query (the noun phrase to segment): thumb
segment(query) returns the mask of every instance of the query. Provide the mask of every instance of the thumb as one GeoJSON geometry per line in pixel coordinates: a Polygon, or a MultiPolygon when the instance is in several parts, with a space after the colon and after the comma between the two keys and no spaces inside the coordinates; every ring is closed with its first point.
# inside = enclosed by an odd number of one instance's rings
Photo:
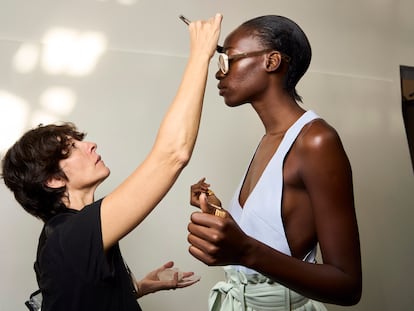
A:
{"type": "Polygon", "coordinates": [[[201,193],[199,197],[200,207],[202,211],[202,212],[211,214],[212,212],[211,208],[210,208],[207,200],[207,196],[204,192],[202,193],[201,193]]]}
{"type": "Polygon", "coordinates": [[[220,25],[223,19],[223,15],[220,13],[216,13],[215,18],[215,23],[220,25]]]}

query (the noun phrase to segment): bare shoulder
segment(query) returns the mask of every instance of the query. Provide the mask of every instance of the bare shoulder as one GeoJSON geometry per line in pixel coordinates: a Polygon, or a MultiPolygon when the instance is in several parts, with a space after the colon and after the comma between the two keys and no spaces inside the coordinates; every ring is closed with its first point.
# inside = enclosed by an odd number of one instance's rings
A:
{"type": "Polygon", "coordinates": [[[342,143],[339,135],[335,128],[330,125],[323,119],[315,119],[304,126],[304,127],[298,137],[297,142],[299,149],[298,151],[305,152],[316,152],[321,151],[327,148],[338,148],[342,149],[342,143]]]}
{"type": "Polygon", "coordinates": [[[316,119],[305,125],[298,137],[294,147],[295,149],[296,160],[302,173],[309,176],[308,174],[318,174],[325,172],[329,175],[340,172],[348,174],[351,170],[349,160],[339,135],[336,129],[323,119],[316,119]]]}

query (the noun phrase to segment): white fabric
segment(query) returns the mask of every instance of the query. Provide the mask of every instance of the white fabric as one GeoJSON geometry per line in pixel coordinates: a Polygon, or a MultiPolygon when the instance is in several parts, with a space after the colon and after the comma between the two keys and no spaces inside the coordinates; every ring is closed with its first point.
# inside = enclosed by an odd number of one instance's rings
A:
{"type": "MultiPolygon", "coordinates": [[[[282,220],[282,213],[281,208],[283,185],[283,165],[285,157],[302,129],[306,124],[319,117],[314,111],[307,111],[288,129],[277,150],[268,164],[253,190],[250,194],[242,208],[239,202],[239,196],[243,182],[247,173],[246,171],[229,205],[228,210],[243,231],[248,235],[287,255],[291,255],[282,220]]],[[[316,244],[315,248],[311,250],[304,260],[311,262],[315,262],[316,250],[316,244]]],[[[242,266],[234,266],[235,269],[247,273],[257,273],[257,272],[242,266]]]]}
{"type": "MultiPolygon", "coordinates": [[[[253,190],[250,194],[242,208],[239,202],[239,195],[247,170],[244,175],[230,203],[228,211],[246,234],[291,257],[291,253],[283,226],[281,205],[283,189],[283,165],[286,155],[291,148],[304,125],[320,117],[312,111],[307,111],[289,128],[275,153],[267,165],[253,190]]],[[[255,271],[242,266],[224,266],[227,281],[217,283],[211,291],[209,301],[209,311],[282,311],[286,310],[305,311],[327,311],[322,303],[311,300],[271,280],[255,271]]],[[[315,262],[316,246],[308,253],[303,260],[309,262],[315,262]]]]}

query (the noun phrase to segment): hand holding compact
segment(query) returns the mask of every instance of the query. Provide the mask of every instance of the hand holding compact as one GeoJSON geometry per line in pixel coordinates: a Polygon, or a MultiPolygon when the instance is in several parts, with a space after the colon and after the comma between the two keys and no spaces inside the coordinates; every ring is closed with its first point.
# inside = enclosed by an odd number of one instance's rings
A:
{"type": "Polygon", "coordinates": [[[208,203],[210,204],[210,207],[208,211],[206,210],[204,211],[214,215],[215,208],[216,209],[221,209],[222,204],[221,202],[213,191],[209,188],[210,184],[205,182],[206,178],[204,177],[197,182],[197,183],[192,185],[190,191],[190,204],[195,207],[201,208],[200,205],[200,194],[205,193],[207,196],[208,203]]]}
{"type": "Polygon", "coordinates": [[[188,241],[190,244],[189,251],[194,257],[208,265],[214,266],[216,265],[243,264],[250,249],[249,244],[250,239],[240,228],[229,213],[223,209],[215,209],[215,212],[222,211],[223,215],[211,214],[212,207],[207,201],[207,197],[205,193],[201,193],[199,197],[199,201],[202,212],[194,212],[191,216],[191,221],[188,226],[189,235],[188,236],[188,241]]]}

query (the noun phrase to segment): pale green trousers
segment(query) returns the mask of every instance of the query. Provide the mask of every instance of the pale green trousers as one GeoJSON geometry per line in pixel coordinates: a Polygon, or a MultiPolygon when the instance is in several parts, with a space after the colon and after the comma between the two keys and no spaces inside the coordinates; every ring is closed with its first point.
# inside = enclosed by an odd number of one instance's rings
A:
{"type": "Polygon", "coordinates": [[[279,284],[260,274],[245,274],[230,267],[224,267],[227,281],[222,281],[218,283],[212,288],[209,299],[209,310],[212,311],[309,311],[327,311],[326,307],[321,303],[307,298],[279,284]]]}

